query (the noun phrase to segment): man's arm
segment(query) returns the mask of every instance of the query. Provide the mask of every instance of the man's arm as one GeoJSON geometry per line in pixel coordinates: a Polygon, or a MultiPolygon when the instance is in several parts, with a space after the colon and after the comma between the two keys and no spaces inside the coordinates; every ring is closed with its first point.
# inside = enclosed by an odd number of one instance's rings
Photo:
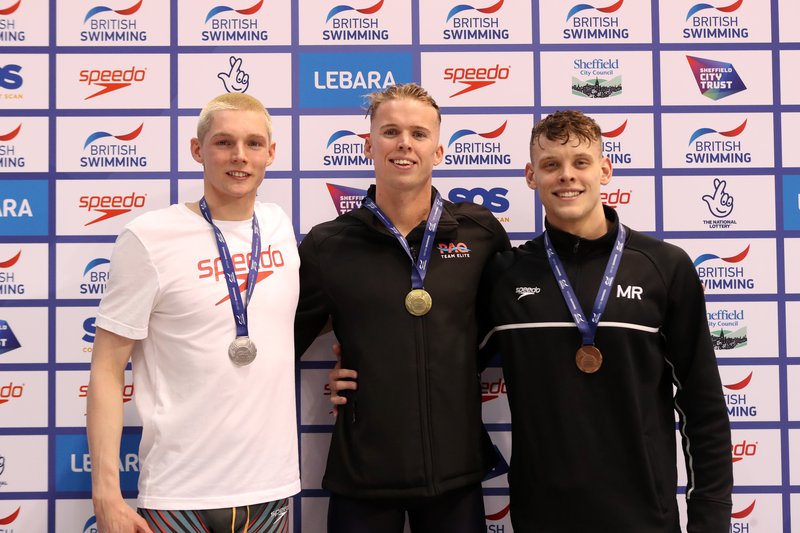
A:
{"type": "Polygon", "coordinates": [[[124,372],[131,354],[135,341],[110,332],[101,328],[97,328],[93,349],[87,401],[87,430],[92,469],[92,496],[99,532],[108,533],[151,532],[146,523],[124,500],[121,493],[119,474],[119,457],[123,418],[123,400],[124,372]]]}
{"type": "Polygon", "coordinates": [[[330,330],[330,303],[325,291],[322,271],[320,267],[313,234],[309,233],[302,241],[298,250],[301,262],[299,271],[300,289],[298,304],[296,311],[294,327],[295,357],[299,359],[319,335],[330,330]]]}

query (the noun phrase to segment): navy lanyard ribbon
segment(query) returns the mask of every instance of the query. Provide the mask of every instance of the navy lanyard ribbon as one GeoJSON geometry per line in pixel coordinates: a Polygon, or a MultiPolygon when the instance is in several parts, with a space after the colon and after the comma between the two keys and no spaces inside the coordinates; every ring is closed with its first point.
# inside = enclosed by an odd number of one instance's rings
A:
{"type": "Polygon", "coordinates": [[[232,261],[225,239],[220,229],[214,224],[206,201],[204,197],[199,201],[199,207],[203,216],[212,227],[215,233],[217,247],[224,272],[236,325],[236,337],[248,337],[248,329],[247,306],[251,298],[256,284],[260,261],[261,247],[260,228],[254,211],[252,222],[252,242],[246,293],[246,299],[243,303],[232,261]]]}
{"type": "Polygon", "coordinates": [[[419,254],[416,263],[407,241],[391,221],[370,197],[364,197],[362,204],[374,214],[395,237],[399,242],[411,260],[412,264],[411,280],[413,289],[419,289],[423,288],[431,254],[436,231],[443,209],[443,202],[439,193],[437,192],[427,220],[419,254]]]}
{"type": "Polygon", "coordinates": [[[595,300],[591,318],[587,322],[579,302],[570,284],[563,266],[557,253],[553,247],[547,231],[544,232],[544,238],[545,248],[550,265],[566,303],[582,336],[583,345],[593,345],[600,318],[606,307],[620,262],[624,247],[625,235],[625,228],[619,223],[616,240],[604,272],[603,280],[595,300]]]}

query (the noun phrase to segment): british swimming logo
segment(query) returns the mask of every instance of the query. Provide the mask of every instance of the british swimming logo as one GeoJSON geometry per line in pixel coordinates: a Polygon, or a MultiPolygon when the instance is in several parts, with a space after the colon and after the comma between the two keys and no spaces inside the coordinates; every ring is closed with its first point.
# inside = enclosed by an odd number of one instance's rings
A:
{"type": "Polygon", "coordinates": [[[716,101],[748,89],[731,63],[707,59],[694,56],[686,56],[688,62],[700,91],[703,96],[716,101]]]}
{"type": "Polygon", "coordinates": [[[255,5],[239,9],[225,5],[219,5],[212,8],[206,15],[204,23],[212,29],[201,31],[201,40],[211,42],[222,41],[245,42],[266,42],[269,38],[268,31],[264,29],[259,29],[259,20],[255,16],[263,6],[264,0],[259,0],[255,5]]]}
{"type": "Polygon", "coordinates": [[[138,127],[129,132],[118,134],[102,131],[96,131],[87,136],[83,146],[84,150],[88,155],[80,157],[80,166],[84,168],[116,168],[120,167],[131,168],[146,168],[148,163],[146,156],[138,154],[138,146],[133,141],[138,138],[143,129],[144,123],[140,123],[138,127]]]}
{"type": "Polygon", "coordinates": [[[502,143],[496,141],[505,131],[508,121],[505,121],[495,129],[487,132],[481,133],[471,129],[461,129],[452,134],[448,142],[448,150],[453,152],[445,155],[444,159],[445,165],[511,165],[511,156],[504,148],[502,143]]]}
{"type": "Polygon", "coordinates": [[[694,5],[689,9],[685,18],[686,27],[682,29],[682,37],[687,40],[708,39],[722,40],[731,39],[747,39],[750,35],[750,28],[742,24],[743,20],[734,13],[743,5],[743,0],[736,0],[735,2],[717,7],[708,3],[699,3],[694,5]]]}
{"type": "Polygon", "coordinates": [[[148,38],[146,31],[137,29],[137,19],[130,16],[138,12],[142,5],[144,0],[141,0],[129,7],[122,9],[114,9],[107,6],[95,6],[88,11],[83,19],[84,26],[88,25],[88,29],[80,32],[80,40],[84,42],[108,42],[112,43],[123,42],[146,42],[148,38]],[[102,12],[113,16],[98,17],[102,12]]]}
{"type": "Polygon", "coordinates": [[[749,243],[742,251],[735,255],[727,257],[722,257],[712,253],[701,254],[694,260],[694,264],[705,290],[752,290],[755,285],[755,280],[747,276],[744,266],[735,265],[746,258],[750,250],[749,243]],[[729,265],[717,265],[718,260],[729,265]],[[706,262],[713,262],[712,264],[703,266],[706,262]]]}
{"type": "Polygon", "coordinates": [[[22,129],[22,122],[15,127],[6,132],[0,131],[0,169],[9,168],[24,168],[26,165],[25,157],[16,154],[17,146],[12,142],[18,135],[22,129]]]}
{"type": "Polygon", "coordinates": [[[750,163],[752,159],[752,153],[744,148],[741,140],[735,139],[745,131],[747,123],[747,118],[737,126],[731,129],[719,130],[709,127],[699,128],[692,133],[688,142],[689,150],[685,155],[685,162],[692,164],[697,163],[702,164],[725,163],[750,163]]]}
{"type": "Polygon", "coordinates": [[[327,14],[325,22],[330,28],[322,31],[322,41],[346,42],[351,41],[388,41],[391,33],[387,27],[382,27],[380,19],[374,15],[378,13],[383,6],[384,0],[377,1],[379,2],[360,8],[345,4],[338,5],[332,8],[327,14]]]}
{"type": "Polygon", "coordinates": [[[622,7],[624,0],[620,0],[607,6],[599,7],[584,3],[576,4],[567,12],[566,22],[571,26],[563,29],[562,33],[564,40],[585,39],[628,39],[630,34],[629,28],[621,27],[619,17],[614,14],[622,7]]]}
{"type": "Polygon", "coordinates": [[[460,4],[453,7],[447,14],[446,23],[449,27],[443,30],[443,39],[453,41],[508,40],[510,33],[508,28],[502,26],[500,18],[492,15],[496,14],[503,6],[504,0],[499,1],[484,7],[478,7],[468,4],[460,4]]]}
{"type": "Polygon", "coordinates": [[[628,119],[612,130],[601,133],[602,151],[605,156],[608,157],[613,165],[622,164],[630,164],[632,161],[632,153],[624,151],[622,142],[615,139],[623,134],[628,124],[628,119]]]}
{"type": "Polygon", "coordinates": [[[371,167],[371,160],[364,155],[364,140],[369,137],[369,132],[363,133],[359,133],[349,130],[337,130],[329,136],[325,149],[328,152],[323,157],[323,163],[325,167],[354,166],[371,167]]]}

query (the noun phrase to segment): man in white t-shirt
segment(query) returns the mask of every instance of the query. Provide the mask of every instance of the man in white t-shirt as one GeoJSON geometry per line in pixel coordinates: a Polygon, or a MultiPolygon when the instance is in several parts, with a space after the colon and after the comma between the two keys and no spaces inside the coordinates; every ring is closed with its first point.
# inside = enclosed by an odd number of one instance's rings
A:
{"type": "Polygon", "coordinates": [[[259,101],[245,94],[225,94],[212,100],[201,112],[196,136],[191,142],[192,155],[204,168],[204,198],[198,202],[178,204],[142,215],[127,225],[117,240],[111,260],[110,283],[98,310],[88,398],[88,435],[92,465],[92,495],[99,530],[105,533],[152,531],[247,531],[251,533],[282,531],[288,526],[288,498],[300,491],[295,406],[293,324],[298,295],[298,256],[292,224],[278,205],[256,202],[256,191],[275,155],[269,114],[259,101]],[[142,421],[138,513],[125,504],[119,484],[119,455],[123,421],[122,396],[125,367],[132,360],[136,405],[142,421]]]}

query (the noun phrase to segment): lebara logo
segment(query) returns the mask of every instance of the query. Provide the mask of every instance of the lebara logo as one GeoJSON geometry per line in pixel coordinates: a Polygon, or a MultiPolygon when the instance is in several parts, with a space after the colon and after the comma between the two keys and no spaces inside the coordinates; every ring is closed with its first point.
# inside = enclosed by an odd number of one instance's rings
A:
{"type": "Polygon", "coordinates": [[[362,199],[366,196],[367,190],[326,183],[331,198],[338,214],[341,215],[361,206],[362,199]]]}
{"type": "Polygon", "coordinates": [[[443,36],[444,40],[509,40],[509,29],[500,27],[500,19],[496,17],[490,17],[485,15],[492,15],[498,12],[503,5],[504,0],[499,1],[485,7],[476,7],[472,5],[464,4],[457,5],[449,11],[445,22],[453,28],[444,29],[443,36]],[[471,11],[476,11],[481,15],[475,16],[468,12],[466,16],[458,16],[459,14],[471,11]]]}
{"type": "Polygon", "coordinates": [[[700,128],[694,131],[690,137],[688,145],[690,150],[685,156],[685,163],[716,164],[724,163],[729,164],[751,163],[753,154],[743,149],[742,141],[733,139],[743,133],[746,127],[747,118],[742,123],[730,130],[720,131],[707,127],[700,128]],[[726,139],[713,138],[720,135],[726,139]],[[714,137],[708,138],[709,134],[714,137]]]}
{"type": "Polygon", "coordinates": [[[146,42],[148,37],[146,31],[137,29],[137,20],[131,16],[138,12],[144,0],[141,0],[129,7],[122,9],[115,9],[105,6],[95,6],[86,13],[84,20],[84,26],[88,25],[88,29],[80,32],[80,41],[85,42],[121,43],[125,42],[129,43],[146,42]],[[101,13],[106,13],[106,16],[98,17],[101,13]]]}
{"type": "Polygon", "coordinates": [[[459,83],[466,86],[449,96],[452,98],[471,92],[475,90],[495,84],[499,80],[507,80],[510,75],[511,66],[501,67],[498,63],[492,66],[475,68],[451,67],[444,68],[443,77],[444,81],[451,81],[454,85],[459,83]]]}
{"type": "Polygon", "coordinates": [[[96,131],[87,136],[83,147],[85,153],[88,148],[89,156],[80,157],[80,167],[85,168],[110,167],[136,167],[140,168],[147,167],[147,157],[137,155],[138,147],[129,141],[136,140],[143,130],[144,123],[130,132],[116,135],[105,131],[96,131]],[[116,143],[112,140],[123,141],[122,143],[116,143]],[[105,138],[106,142],[97,142],[105,138]]]}
{"type": "Polygon", "coordinates": [[[682,35],[684,39],[745,39],[749,37],[749,28],[741,26],[739,17],[730,14],[738,10],[744,0],[737,0],[731,4],[716,7],[707,3],[698,3],[691,7],[687,13],[685,20],[687,27],[683,28],[682,35]]]}
{"type": "Polygon", "coordinates": [[[242,69],[242,59],[231,55],[229,58],[229,67],[228,71],[222,71],[216,75],[222,81],[224,89],[229,93],[245,93],[249,87],[249,74],[242,69]]]}
{"type": "Polygon", "coordinates": [[[751,247],[747,244],[746,248],[736,255],[728,257],[722,257],[710,253],[702,254],[695,259],[694,263],[701,281],[706,290],[712,289],[740,290],[753,289],[755,285],[754,279],[746,277],[744,267],[740,266],[719,266],[715,265],[709,266],[700,266],[705,262],[719,260],[731,264],[735,264],[744,260],[747,256],[751,247]]]}
{"type": "Polygon", "coordinates": [[[783,197],[782,201],[783,207],[783,219],[784,229],[789,230],[796,230],[800,229],[800,175],[785,174],[782,181],[783,187],[783,197]]]}
{"type": "MultiPolygon", "coordinates": [[[[281,250],[273,249],[271,244],[267,249],[261,251],[255,285],[274,274],[276,269],[284,267],[285,263],[281,250]]],[[[230,256],[234,271],[232,278],[233,282],[237,279],[240,281],[238,288],[240,293],[247,291],[248,283],[249,268],[251,261],[251,254],[238,253],[230,256]]],[[[214,283],[219,283],[226,276],[220,257],[198,260],[197,267],[199,273],[198,280],[213,278],[214,283]]],[[[231,299],[226,287],[226,295],[214,305],[219,305],[231,299]]],[[[225,285],[225,280],[221,283],[225,285]]]]}
{"type": "Polygon", "coordinates": [[[110,264],[110,260],[106,258],[96,258],[89,261],[85,267],[83,273],[84,278],[87,282],[80,284],[80,294],[101,295],[105,292],[109,277],[109,273],[106,266],[110,264]]]}
{"type": "Polygon", "coordinates": [[[26,164],[25,157],[16,155],[16,146],[10,142],[16,138],[22,129],[22,122],[6,133],[0,132],[0,169],[9,168],[24,168],[26,164]]]}
{"type": "Polygon", "coordinates": [[[604,140],[607,139],[615,139],[621,135],[625,130],[629,121],[627,119],[621,124],[612,130],[601,133],[602,141],[602,152],[608,157],[612,164],[630,164],[632,161],[632,155],[628,152],[623,151],[623,146],[621,142],[617,140],[604,140]]]}
{"type": "Polygon", "coordinates": [[[483,133],[470,129],[461,129],[452,134],[448,142],[448,149],[453,151],[453,154],[445,154],[445,165],[511,165],[511,154],[505,153],[501,142],[491,141],[498,138],[504,133],[508,121],[504,121],[501,125],[493,130],[483,133]],[[477,136],[481,140],[472,140],[472,136],[477,136]]]}
{"type": "Polygon", "coordinates": [[[0,235],[46,235],[48,231],[48,197],[49,193],[47,180],[6,180],[3,184],[0,194],[0,235]]]}
{"type": "Polygon", "coordinates": [[[381,90],[396,83],[413,82],[412,55],[406,52],[391,52],[371,53],[367,52],[358,54],[340,53],[308,53],[299,55],[300,106],[304,108],[331,107],[358,107],[362,105],[364,94],[381,90]]]}
{"type": "Polygon", "coordinates": [[[578,76],[572,75],[572,95],[590,98],[607,98],[620,95],[623,91],[622,78],[617,72],[620,68],[619,59],[607,59],[595,58],[590,60],[577,59],[573,60],[573,67],[578,76]]]}
{"type": "Polygon", "coordinates": [[[701,94],[715,101],[743,91],[747,88],[733,65],[729,63],[692,56],[686,56],[701,94]]]}
{"type": "MultiPolygon", "coordinates": [[[[23,78],[21,75],[22,66],[15,64],[7,64],[0,67],[0,88],[8,90],[15,90],[20,88],[23,84],[23,78]]],[[[6,98],[13,98],[17,96],[6,95],[6,98]]]]}
{"type": "Polygon", "coordinates": [[[203,30],[200,37],[204,41],[254,41],[263,42],[269,40],[268,31],[258,28],[258,18],[250,16],[255,14],[263,7],[263,0],[259,0],[255,5],[241,9],[237,9],[224,5],[214,6],[207,14],[205,18],[205,24],[211,26],[211,30],[203,30]],[[225,13],[237,16],[226,16],[225,13]]]}
{"type": "Polygon", "coordinates": [[[0,355],[22,347],[15,335],[7,321],[3,320],[0,320],[0,355]]]}
{"type": "Polygon", "coordinates": [[[99,87],[101,88],[83,99],[87,100],[140,83],[145,81],[146,75],[146,69],[133,66],[127,69],[85,69],[80,71],[79,76],[79,82],[86,84],[94,89],[99,87]]]}
{"type": "Polygon", "coordinates": [[[355,165],[364,166],[371,166],[371,160],[363,155],[364,145],[364,140],[369,137],[369,133],[358,133],[348,130],[336,130],[329,138],[326,145],[327,154],[323,157],[324,166],[351,166],[355,165]]]}

